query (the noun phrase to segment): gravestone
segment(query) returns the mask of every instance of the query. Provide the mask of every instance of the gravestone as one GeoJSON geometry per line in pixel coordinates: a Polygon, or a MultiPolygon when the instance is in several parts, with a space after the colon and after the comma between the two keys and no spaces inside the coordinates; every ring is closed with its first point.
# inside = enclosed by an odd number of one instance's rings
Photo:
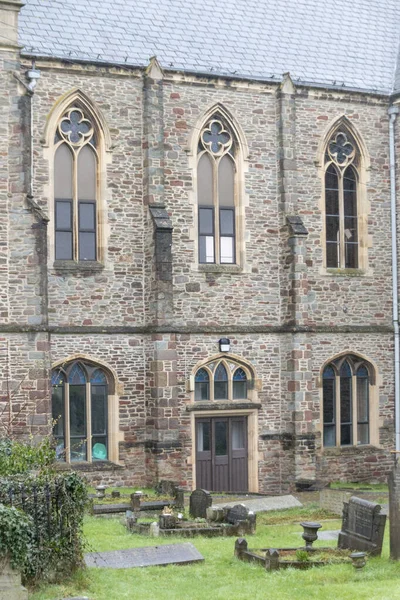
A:
{"type": "Polygon", "coordinates": [[[398,453],[393,453],[396,457],[396,462],[394,467],[388,477],[389,493],[389,517],[390,539],[390,558],[393,560],[400,560],[400,468],[397,462],[398,453]]]}
{"type": "Polygon", "coordinates": [[[349,501],[344,503],[343,508],[343,514],[342,529],[339,535],[338,544],[338,548],[365,551],[374,556],[381,555],[386,516],[380,514],[381,508],[379,504],[355,497],[351,497],[349,501]]]}
{"type": "Polygon", "coordinates": [[[111,495],[113,499],[114,498],[120,498],[121,494],[120,491],[112,491],[111,495]]]}
{"type": "Polygon", "coordinates": [[[194,518],[207,518],[207,508],[211,506],[212,502],[211,494],[207,490],[197,489],[191,493],[190,498],[190,505],[189,509],[190,515],[194,518]]]}
{"type": "Polygon", "coordinates": [[[229,523],[234,524],[241,521],[248,519],[249,511],[246,506],[242,504],[238,504],[231,508],[229,510],[227,514],[226,521],[229,523]]]}
{"type": "Polygon", "coordinates": [[[118,569],[142,567],[173,564],[190,564],[204,561],[204,558],[191,543],[136,548],[96,553],[90,553],[85,555],[85,562],[87,567],[108,568],[118,569]]]}
{"type": "Polygon", "coordinates": [[[160,480],[156,486],[155,485],[155,490],[158,495],[164,495],[172,497],[175,497],[176,493],[177,487],[176,483],[170,480],[160,480]]]}

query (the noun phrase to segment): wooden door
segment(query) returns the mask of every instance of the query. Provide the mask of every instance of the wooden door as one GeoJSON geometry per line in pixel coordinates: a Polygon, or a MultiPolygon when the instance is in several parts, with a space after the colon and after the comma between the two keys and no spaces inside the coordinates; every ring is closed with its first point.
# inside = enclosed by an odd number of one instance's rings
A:
{"type": "Polygon", "coordinates": [[[248,491],[248,461],[247,438],[247,417],[213,417],[196,419],[196,487],[212,491],[248,491]]]}

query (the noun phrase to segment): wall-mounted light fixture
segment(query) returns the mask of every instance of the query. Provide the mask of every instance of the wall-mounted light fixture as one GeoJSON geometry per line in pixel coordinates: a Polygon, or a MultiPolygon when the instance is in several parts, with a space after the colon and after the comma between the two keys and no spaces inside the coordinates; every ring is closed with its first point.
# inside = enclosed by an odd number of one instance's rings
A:
{"type": "Polygon", "coordinates": [[[229,352],[230,350],[230,340],[227,338],[221,338],[219,341],[220,351],[223,352],[229,352]]]}

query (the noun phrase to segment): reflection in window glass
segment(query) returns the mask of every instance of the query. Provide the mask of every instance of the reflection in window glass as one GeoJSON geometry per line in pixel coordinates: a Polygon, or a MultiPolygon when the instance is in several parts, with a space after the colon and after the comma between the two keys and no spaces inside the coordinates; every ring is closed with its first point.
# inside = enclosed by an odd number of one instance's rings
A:
{"type": "Polygon", "coordinates": [[[243,369],[240,368],[235,371],[233,378],[233,399],[243,399],[247,398],[247,378],[245,373],[243,369]]]}
{"type": "Polygon", "coordinates": [[[237,449],[241,449],[245,448],[245,425],[243,421],[233,421],[231,426],[232,440],[232,448],[233,450],[237,449]]]}
{"type": "Polygon", "coordinates": [[[228,381],[227,372],[223,364],[220,363],[217,368],[214,375],[214,399],[217,400],[224,399],[228,399],[228,381]]]}
{"type": "Polygon", "coordinates": [[[195,400],[198,401],[205,400],[209,400],[209,377],[207,371],[204,369],[200,369],[197,373],[195,379],[195,400]]]}
{"type": "Polygon", "coordinates": [[[227,455],[227,421],[215,421],[215,452],[216,456],[223,456],[227,455]]]}
{"type": "Polygon", "coordinates": [[[211,422],[197,422],[197,450],[200,452],[210,451],[211,447],[211,443],[210,430],[211,422]]]}

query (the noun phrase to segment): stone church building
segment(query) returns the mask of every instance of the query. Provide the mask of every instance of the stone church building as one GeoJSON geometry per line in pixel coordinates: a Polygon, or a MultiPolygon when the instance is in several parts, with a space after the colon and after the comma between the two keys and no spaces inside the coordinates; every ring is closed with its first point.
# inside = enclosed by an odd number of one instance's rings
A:
{"type": "Polygon", "coordinates": [[[277,494],[331,480],[385,480],[395,446],[395,403],[399,393],[397,299],[396,229],[391,227],[396,206],[395,160],[400,151],[398,111],[400,86],[400,7],[398,1],[292,0],[218,2],[189,0],[0,0],[0,391],[1,435],[40,436],[53,431],[60,466],[82,470],[93,480],[145,486],[169,478],[188,488],[277,494]]]}

